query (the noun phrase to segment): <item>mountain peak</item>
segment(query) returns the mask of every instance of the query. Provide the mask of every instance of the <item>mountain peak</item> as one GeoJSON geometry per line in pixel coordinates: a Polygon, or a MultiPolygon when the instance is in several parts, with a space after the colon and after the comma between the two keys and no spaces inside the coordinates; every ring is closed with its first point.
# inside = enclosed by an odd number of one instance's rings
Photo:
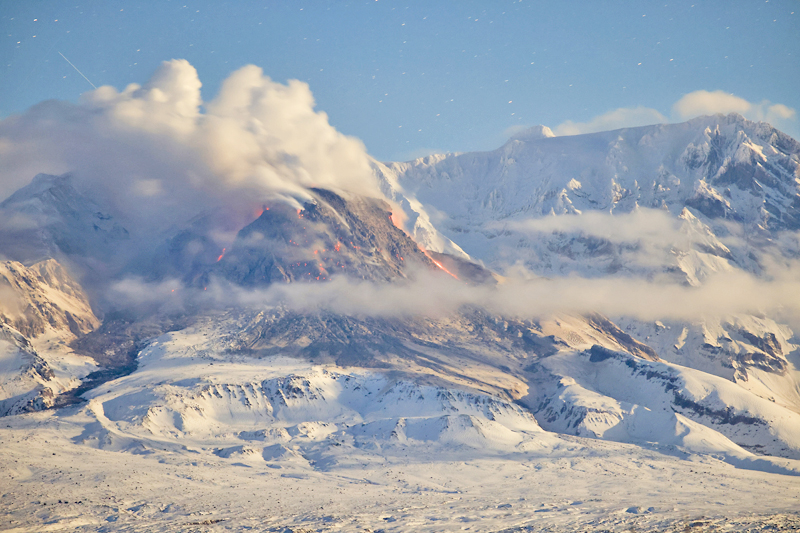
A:
{"type": "Polygon", "coordinates": [[[313,199],[305,203],[300,209],[282,203],[263,210],[259,218],[241,230],[231,250],[219,258],[219,269],[227,279],[246,285],[265,284],[273,282],[306,281],[325,281],[340,275],[375,281],[386,281],[406,277],[407,266],[415,263],[435,270],[435,264],[404,231],[394,225],[389,205],[382,201],[368,198],[345,198],[325,189],[310,189],[313,199]]]}
{"type": "Polygon", "coordinates": [[[72,178],[70,174],[65,174],[59,176],[41,173],[35,176],[30,184],[18,190],[0,204],[0,207],[4,207],[40,196],[47,191],[53,189],[70,189],[72,186],[72,178]]]}
{"type": "Polygon", "coordinates": [[[38,173],[31,183],[17,191],[0,204],[0,245],[6,258],[16,260],[29,265],[44,259],[67,256],[72,257],[80,261],[88,257],[108,259],[114,256],[116,252],[111,246],[112,242],[128,240],[128,232],[108,214],[93,200],[75,188],[70,173],[59,176],[38,173]]]}

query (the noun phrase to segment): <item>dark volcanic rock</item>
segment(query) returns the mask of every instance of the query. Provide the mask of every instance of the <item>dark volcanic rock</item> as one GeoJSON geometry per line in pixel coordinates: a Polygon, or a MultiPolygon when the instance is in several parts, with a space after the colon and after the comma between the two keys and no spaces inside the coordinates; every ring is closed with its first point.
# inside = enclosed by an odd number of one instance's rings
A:
{"type": "Polygon", "coordinates": [[[392,224],[390,207],[384,201],[368,198],[345,198],[327,190],[313,189],[314,200],[305,203],[301,209],[295,209],[286,204],[267,206],[259,218],[240,231],[232,248],[210,272],[241,285],[250,286],[281,282],[310,281],[325,281],[340,275],[372,281],[386,281],[408,277],[409,269],[414,266],[431,269],[437,268],[433,262],[406,233],[392,224]]]}

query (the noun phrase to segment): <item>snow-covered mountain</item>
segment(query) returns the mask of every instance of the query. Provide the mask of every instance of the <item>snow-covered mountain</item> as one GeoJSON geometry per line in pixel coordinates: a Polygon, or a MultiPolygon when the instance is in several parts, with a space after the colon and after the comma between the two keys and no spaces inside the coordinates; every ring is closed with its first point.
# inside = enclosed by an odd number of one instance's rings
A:
{"type": "Polygon", "coordinates": [[[4,258],[30,264],[50,258],[71,260],[84,267],[99,268],[98,264],[110,261],[120,250],[120,245],[129,239],[128,231],[94,201],[74,187],[72,177],[68,174],[61,176],[38,174],[29,185],[20,189],[0,203],[0,252],[4,258]]]}
{"type": "MultiPolygon", "coordinates": [[[[131,238],[114,211],[75,186],[72,178],[41,175],[0,204],[0,254],[13,260],[0,263],[0,412],[13,434],[29,440],[46,430],[61,453],[88,455],[101,463],[110,451],[127,463],[176,466],[167,476],[217,475],[245,468],[256,476],[242,485],[312,482],[344,492],[360,471],[400,468],[403,477],[380,479],[393,498],[430,490],[454,499],[466,482],[447,478],[448,472],[485,481],[502,495],[524,483],[557,486],[566,467],[603,482],[580,491],[583,498],[527,510],[531,513],[583,505],[595,492],[624,487],[616,476],[641,467],[638,489],[658,505],[625,504],[619,524],[634,527],[628,515],[675,520],[676,479],[704,495],[715,476],[724,475],[738,492],[734,502],[748,511],[776,485],[789,489],[770,502],[770,513],[790,509],[800,469],[800,341],[790,316],[776,310],[693,313],[614,305],[596,297],[580,308],[523,302],[503,310],[503,298],[523,299],[531,283],[555,300],[601,281],[700,294],[723,274],[758,284],[795,279],[800,247],[800,144],[769,126],[733,115],[698,118],[689,122],[557,138],[545,126],[523,131],[493,152],[437,155],[406,163],[372,164],[388,201],[318,188],[265,205],[249,219],[208,210],[178,226],[131,238]],[[244,218],[248,220],[232,234],[218,225],[244,218]],[[520,473],[535,464],[534,477],[520,473]]],[[[337,521],[307,509],[294,517],[317,527],[337,521]]],[[[160,518],[132,506],[127,511],[157,528],[160,518]]],[[[492,502],[494,520],[513,504],[492,502]]],[[[367,523],[391,524],[392,513],[367,523]]],[[[518,519],[497,522],[522,528],[518,519]]],[[[512,506],[526,506],[521,492],[512,506]]]]}
{"type": "MultiPolygon", "coordinates": [[[[698,118],[682,124],[658,125],[567,137],[553,137],[540,127],[521,133],[496,151],[431,156],[406,163],[393,163],[380,167],[385,186],[407,210],[410,220],[433,221],[435,232],[413,222],[411,232],[424,246],[443,252],[451,239],[471,257],[502,273],[520,266],[539,276],[657,280],[698,287],[718,274],[739,274],[737,280],[770,279],[796,271],[800,245],[797,239],[800,203],[800,143],[769,126],[734,114],[698,118]]],[[[774,316],[754,315],[732,309],[728,315],[682,321],[665,315],[661,321],[642,321],[633,316],[612,317],[628,334],[653,347],[662,358],[736,381],[766,398],[796,398],[797,367],[789,362],[797,348],[794,330],[774,316]]],[[[797,411],[796,399],[788,402],[797,411]]]]}
{"type": "MultiPolygon", "coordinates": [[[[528,268],[545,276],[573,272],[601,275],[635,269],[626,260],[626,248],[636,247],[611,226],[589,231],[576,220],[566,220],[560,225],[525,225],[519,223],[554,215],[602,213],[615,216],[634,213],[644,208],[662,211],[676,221],[678,231],[695,237],[681,242],[667,241],[663,245],[685,245],[682,254],[693,254],[706,270],[728,264],[754,271],[761,265],[749,253],[773,242],[781,232],[800,230],[800,143],[764,123],[751,122],[738,115],[700,117],[685,123],[650,126],[559,138],[534,133],[518,135],[496,151],[430,156],[406,163],[393,163],[382,167],[385,187],[399,197],[409,198],[404,204],[412,221],[420,217],[431,221],[442,237],[438,238],[422,227],[413,226],[412,235],[425,247],[437,251],[448,251],[441,238],[454,240],[466,253],[497,269],[522,260],[528,268]],[[730,251],[719,239],[731,235],[726,222],[740,223],[747,242],[730,251]]],[[[698,277],[690,262],[678,253],[669,266],[676,266],[690,279],[698,277]]],[[[785,250],[786,254],[798,254],[796,249],[785,250]]]]}

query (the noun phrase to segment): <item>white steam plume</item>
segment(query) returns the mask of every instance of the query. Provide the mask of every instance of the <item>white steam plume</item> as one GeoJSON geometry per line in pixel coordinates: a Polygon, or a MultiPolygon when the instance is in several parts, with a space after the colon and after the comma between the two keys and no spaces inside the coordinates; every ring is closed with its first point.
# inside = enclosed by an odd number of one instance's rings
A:
{"type": "Polygon", "coordinates": [[[314,110],[315,102],[307,84],[293,79],[285,85],[272,81],[252,64],[233,73],[224,83],[218,96],[203,108],[197,71],[185,60],[166,61],[143,87],[133,83],[121,92],[107,85],[85,94],[80,105],[57,101],[44,102],[19,115],[0,121],[0,199],[26,184],[38,173],[60,174],[70,172],[103,203],[112,206],[128,226],[143,232],[183,222],[203,210],[221,209],[251,213],[254,207],[277,197],[307,197],[306,188],[314,186],[382,198],[362,142],[344,135],[331,126],[325,113],[314,110]]]}

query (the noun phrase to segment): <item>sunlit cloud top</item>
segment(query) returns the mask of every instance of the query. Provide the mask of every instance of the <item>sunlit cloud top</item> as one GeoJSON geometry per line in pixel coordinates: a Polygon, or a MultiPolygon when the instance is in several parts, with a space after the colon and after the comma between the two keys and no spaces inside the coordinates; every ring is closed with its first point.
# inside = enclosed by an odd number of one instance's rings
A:
{"type": "Polygon", "coordinates": [[[504,0],[489,3],[473,1],[253,2],[135,2],[112,0],[96,3],[54,2],[7,2],[0,15],[5,52],[0,65],[0,117],[9,116],[48,98],[75,101],[93,85],[115,87],[118,91],[147,79],[162,61],[185,57],[199,72],[203,102],[215,98],[229,73],[247,64],[257,65],[271,79],[283,85],[293,78],[307,84],[334,128],[364,141],[368,153],[381,160],[401,160],[432,152],[486,150],[502,145],[510,128],[544,124],[560,135],[689,118],[698,114],[736,111],[751,119],[767,120],[794,137],[800,136],[796,110],[800,109],[800,69],[796,68],[800,50],[800,9],[795,0],[771,0],[767,2],[637,2],[633,4],[539,2],[504,0]],[[59,53],[80,69],[81,75],[59,53]]]}

